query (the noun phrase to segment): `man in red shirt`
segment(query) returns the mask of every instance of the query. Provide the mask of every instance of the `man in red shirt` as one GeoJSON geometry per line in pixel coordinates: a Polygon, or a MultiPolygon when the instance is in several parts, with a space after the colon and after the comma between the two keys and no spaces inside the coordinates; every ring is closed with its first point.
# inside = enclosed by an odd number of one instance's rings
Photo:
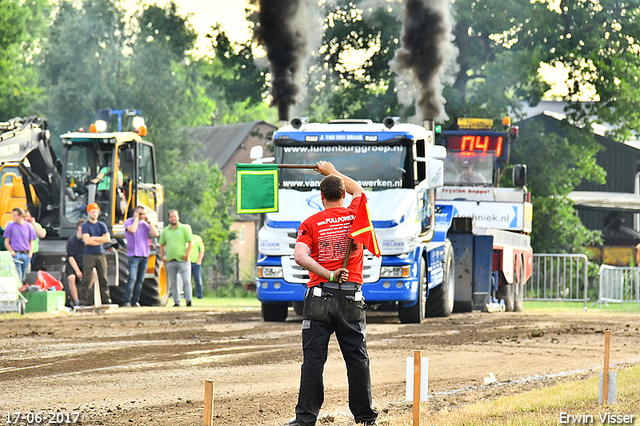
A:
{"type": "Polygon", "coordinates": [[[356,422],[367,425],[375,425],[378,413],[373,407],[371,395],[370,364],[366,347],[365,305],[361,290],[363,261],[363,248],[361,243],[352,242],[347,268],[342,268],[350,240],[349,232],[363,196],[363,188],[352,179],[338,172],[331,163],[322,161],[316,164],[316,170],[325,176],[320,185],[321,197],[325,210],[311,216],[300,225],[295,248],[295,262],[309,271],[310,278],[304,304],[304,318],[302,326],[303,352],[304,358],[301,374],[301,381],[295,419],[289,425],[314,426],[324,398],[323,371],[327,356],[330,336],[335,332],[347,367],[349,386],[349,406],[356,422]],[[344,206],[345,190],[354,197],[348,208],[344,206]]]}

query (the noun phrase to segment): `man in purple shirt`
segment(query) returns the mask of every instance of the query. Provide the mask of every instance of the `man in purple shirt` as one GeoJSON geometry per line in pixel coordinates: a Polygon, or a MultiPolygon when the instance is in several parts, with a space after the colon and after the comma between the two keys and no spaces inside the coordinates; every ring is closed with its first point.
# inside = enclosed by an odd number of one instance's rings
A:
{"type": "Polygon", "coordinates": [[[34,243],[36,239],[36,235],[33,227],[24,220],[24,210],[20,208],[13,208],[12,215],[13,222],[7,224],[4,234],[4,243],[5,247],[12,255],[22,282],[24,282],[26,277],[29,264],[33,255],[34,243]]]}
{"type": "Polygon", "coordinates": [[[150,250],[149,245],[149,237],[158,237],[159,233],[154,224],[147,220],[144,207],[138,205],[134,210],[133,216],[125,221],[125,235],[127,243],[127,253],[129,260],[129,276],[128,281],[124,288],[124,292],[122,302],[123,307],[139,306],[139,299],[148,263],[148,259],[150,250]],[[133,298],[132,295],[132,286],[133,288],[133,298]]]}

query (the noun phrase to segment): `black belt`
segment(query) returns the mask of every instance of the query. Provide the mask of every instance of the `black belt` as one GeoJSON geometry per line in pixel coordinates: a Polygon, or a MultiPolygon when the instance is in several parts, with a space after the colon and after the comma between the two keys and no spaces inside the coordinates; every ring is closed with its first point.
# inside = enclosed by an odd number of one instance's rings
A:
{"type": "Polygon", "coordinates": [[[28,254],[28,251],[24,250],[17,250],[14,252],[18,253],[23,254],[28,254]]]}
{"type": "Polygon", "coordinates": [[[356,291],[360,290],[362,285],[357,283],[349,282],[342,283],[330,282],[326,282],[319,285],[322,289],[337,290],[356,291]]]}

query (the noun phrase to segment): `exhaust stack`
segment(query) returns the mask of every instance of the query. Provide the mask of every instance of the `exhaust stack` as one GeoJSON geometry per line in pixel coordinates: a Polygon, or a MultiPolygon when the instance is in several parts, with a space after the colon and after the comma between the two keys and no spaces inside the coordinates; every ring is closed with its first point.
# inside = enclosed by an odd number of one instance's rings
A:
{"type": "Polygon", "coordinates": [[[434,120],[430,119],[425,119],[423,122],[423,126],[426,130],[430,131],[434,131],[435,127],[435,123],[434,120]]]}

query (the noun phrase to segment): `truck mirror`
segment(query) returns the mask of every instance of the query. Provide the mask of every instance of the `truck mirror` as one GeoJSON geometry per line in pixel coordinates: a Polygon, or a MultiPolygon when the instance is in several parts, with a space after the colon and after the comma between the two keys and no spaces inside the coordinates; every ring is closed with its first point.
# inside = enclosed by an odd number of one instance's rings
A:
{"type": "Polygon", "coordinates": [[[250,151],[250,158],[251,160],[255,160],[259,159],[263,157],[263,147],[259,145],[252,147],[250,151]]]}
{"type": "Polygon", "coordinates": [[[436,145],[432,146],[430,151],[430,155],[433,159],[437,159],[442,160],[446,158],[447,154],[446,148],[443,146],[439,145],[436,145]]]}
{"type": "Polygon", "coordinates": [[[522,187],[526,186],[527,182],[527,166],[524,164],[516,164],[513,168],[512,180],[515,187],[522,187]]]}

